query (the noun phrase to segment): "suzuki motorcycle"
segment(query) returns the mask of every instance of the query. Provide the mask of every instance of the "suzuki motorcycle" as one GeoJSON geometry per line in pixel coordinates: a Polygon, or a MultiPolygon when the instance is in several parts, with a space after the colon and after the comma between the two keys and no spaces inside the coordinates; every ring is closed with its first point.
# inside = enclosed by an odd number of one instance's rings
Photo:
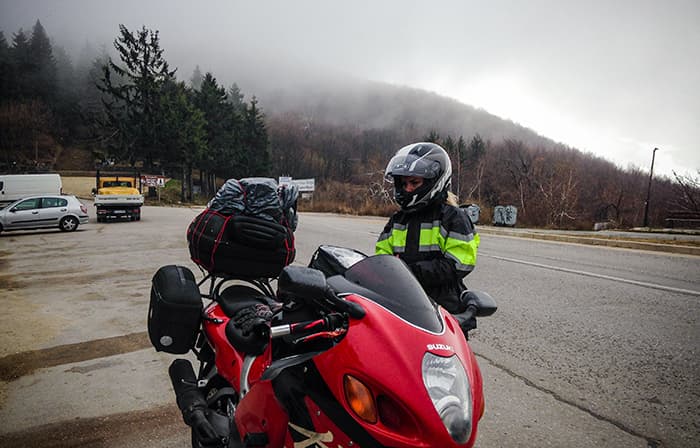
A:
{"type": "MultiPolygon", "coordinates": [[[[365,256],[351,249],[321,245],[310,267],[293,265],[285,267],[276,281],[276,294],[269,279],[246,280],[208,275],[197,286],[209,281],[209,292],[201,295],[205,303],[191,338],[191,349],[199,364],[196,374],[189,359],[176,359],[170,366],[170,376],[184,421],[192,428],[192,446],[293,448],[406,447],[472,447],[476,441],[478,424],[484,410],[481,372],[459,324],[496,312],[496,304],[488,294],[469,290],[462,296],[468,311],[452,316],[428,297],[404,262],[390,255],[365,256]],[[258,309],[270,310],[262,320],[254,313],[244,326],[236,318],[258,309]]],[[[190,274],[179,274],[180,284],[191,281],[190,274]]],[[[159,337],[158,343],[172,343],[172,336],[159,337]]],[[[159,310],[152,310],[149,315],[149,321],[159,310]]]]}

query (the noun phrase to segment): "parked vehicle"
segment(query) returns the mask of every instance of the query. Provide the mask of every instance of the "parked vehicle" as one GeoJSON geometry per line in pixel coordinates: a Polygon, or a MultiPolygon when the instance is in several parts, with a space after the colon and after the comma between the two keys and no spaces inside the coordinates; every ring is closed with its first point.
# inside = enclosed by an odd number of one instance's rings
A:
{"type": "Polygon", "coordinates": [[[80,224],[87,224],[89,219],[87,207],[74,196],[70,195],[41,195],[27,197],[5,206],[0,212],[0,231],[23,230],[50,228],[57,228],[63,231],[75,231],[80,224]]]}
{"type": "Polygon", "coordinates": [[[141,208],[144,202],[144,197],[136,187],[140,177],[136,174],[132,176],[126,175],[103,176],[98,169],[96,176],[96,186],[93,190],[94,197],[94,204],[96,208],[97,221],[101,222],[111,219],[119,219],[124,218],[133,221],[138,221],[141,217],[141,208]]]}
{"type": "Polygon", "coordinates": [[[0,175],[0,203],[7,204],[29,196],[38,195],[60,195],[62,192],[62,182],[59,174],[14,174],[10,175],[0,175]]]}
{"type": "Polygon", "coordinates": [[[275,295],[268,279],[244,280],[209,275],[198,284],[189,268],[174,265],[162,267],[154,276],[149,313],[149,335],[156,349],[180,355],[192,350],[200,363],[196,375],[190,360],[176,359],[168,370],[184,420],[192,429],[192,446],[291,448],[317,446],[350,447],[471,447],[475,443],[478,423],[485,409],[480,368],[459,325],[474,316],[487,316],[496,311],[496,304],[486,293],[468,292],[463,297],[468,306],[466,313],[454,317],[430,300],[403,261],[387,254],[367,257],[351,249],[323,246],[316,253],[310,267],[291,265],[281,270],[275,295]],[[261,308],[273,311],[270,320],[261,319],[261,308]],[[210,280],[209,292],[201,295],[199,286],[210,280]],[[323,260],[318,260],[319,251],[323,251],[323,260]],[[203,307],[201,297],[209,302],[203,307]]]}

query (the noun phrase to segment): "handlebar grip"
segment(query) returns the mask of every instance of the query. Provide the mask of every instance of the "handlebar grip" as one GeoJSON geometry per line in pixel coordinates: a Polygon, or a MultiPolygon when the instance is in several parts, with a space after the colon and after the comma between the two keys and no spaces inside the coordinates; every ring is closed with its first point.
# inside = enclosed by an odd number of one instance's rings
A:
{"type": "Polygon", "coordinates": [[[477,307],[473,305],[468,305],[466,310],[462,313],[452,314],[461,326],[475,316],[477,312],[477,307]]]}
{"type": "Polygon", "coordinates": [[[352,318],[359,319],[363,318],[366,314],[365,309],[360,305],[354,302],[342,300],[344,304],[346,304],[348,313],[352,318]]]}
{"type": "Polygon", "coordinates": [[[354,302],[348,301],[341,298],[337,296],[335,292],[329,287],[326,290],[326,299],[338,310],[342,312],[346,312],[349,316],[356,319],[360,319],[364,317],[366,313],[365,309],[360,305],[354,302]]]}

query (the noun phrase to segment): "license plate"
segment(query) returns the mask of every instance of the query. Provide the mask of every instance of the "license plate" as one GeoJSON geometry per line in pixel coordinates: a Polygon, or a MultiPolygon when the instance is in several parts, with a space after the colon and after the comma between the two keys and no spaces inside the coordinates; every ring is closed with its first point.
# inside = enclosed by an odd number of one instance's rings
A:
{"type": "Polygon", "coordinates": [[[112,213],[117,214],[124,214],[127,212],[122,210],[121,210],[117,210],[112,213]]]}

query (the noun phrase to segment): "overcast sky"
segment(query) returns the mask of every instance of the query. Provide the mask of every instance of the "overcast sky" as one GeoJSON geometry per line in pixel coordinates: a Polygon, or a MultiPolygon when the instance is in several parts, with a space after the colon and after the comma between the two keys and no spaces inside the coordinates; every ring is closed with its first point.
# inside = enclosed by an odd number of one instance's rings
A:
{"type": "Polygon", "coordinates": [[[252,1],[198,1],[0,0],[0,28],[8,40],[21,27],[29,31],[38,18],[54,41],[72,50],[86,43],[111,45],[121,22],[133,31],[143,26],[159,30],[166,58],[187,80],[196,64],[223,80],[240,51],[264,59],[284,61],[304,69],[327,69],[369,79],[426,89],[450,97],[526,126],[549,138],[604,157],[623,167],[634,165],[648,171],[654,147],[658,147],[654,172],[671,176],[671,171],[694,174],[700,167],[700,0],[656,0],[420,1],[308,0],[252,1]]]}

